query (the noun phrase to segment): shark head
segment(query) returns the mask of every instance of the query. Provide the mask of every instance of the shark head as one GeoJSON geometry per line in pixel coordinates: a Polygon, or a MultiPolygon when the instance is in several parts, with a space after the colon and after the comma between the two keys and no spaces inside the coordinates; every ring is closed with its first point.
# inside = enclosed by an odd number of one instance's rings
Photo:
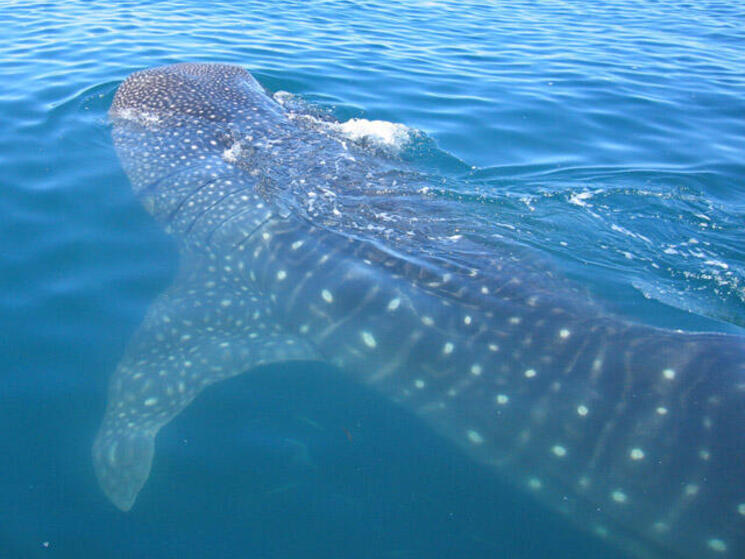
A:
{"type": "Polygon", "coordinates": [[[116,92],[109,114],[113,127],[112,133],[119,158],[136,194],[147,210],[166,225],[189,199],[194,204],[195,189],[206,189],[230,173],[230,168],[240,166],[242,172],[252,172],[252,146],[270,143],[272,133],[287,122],[280,106],[268,98],[263,88],[247,71],[235,66],[220,64],[195,64],[185,63],[137,72],[128,77],[116,92]]]}

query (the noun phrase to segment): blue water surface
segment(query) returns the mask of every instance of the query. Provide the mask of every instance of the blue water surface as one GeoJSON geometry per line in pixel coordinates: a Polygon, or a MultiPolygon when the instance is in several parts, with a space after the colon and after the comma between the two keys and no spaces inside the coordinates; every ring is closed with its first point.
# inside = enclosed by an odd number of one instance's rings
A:
{"type": "Polygon", "coordinates": [[[176,264],[175,246],[136,202],[112,147],[106,113],[119,83],[134,70],[173,62],[212,61],[244,65],[269,91],[287,90],[342,121],[353,118],[399,122],[421,132],[401,156],[445,182],[448,196],[471,214],[485,236],[531,248],[619,315],[669,328],[743,332],[745,322],[745,3],[716,1],[660,2],[650,0],[498,2],[448,1],[167,2],[0,2],[0,556],[23,557],[490,558],[615,558],[623,555],[532,502],[459,454],[402,411],[317,363],[273,368],[213,386],[160,434],[152,475],[131,513],[117,512],[98,489],[90,461],[90,446],[104,409],[107,380],[150,302],[172,280],[176,264]]]}

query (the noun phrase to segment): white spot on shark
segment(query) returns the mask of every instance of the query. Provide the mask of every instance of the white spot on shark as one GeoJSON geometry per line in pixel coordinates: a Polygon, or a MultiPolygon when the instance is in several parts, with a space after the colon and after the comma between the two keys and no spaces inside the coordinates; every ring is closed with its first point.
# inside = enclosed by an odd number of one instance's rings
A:
{"type": "Polygon", "coordinates": [[[468,430],[467,432],[467,436],[470,442],[474,444],[480,444],[484,442],[484,439],[482,435],[478,432],[474,430],[468,430]]]}
{"type": "Polygon", "coordinates": [[[561,445],[554,445],[551,449],[552,453],[557,457],[562,458],[566,456],[567,455],[567,451],[565,447],[561,445]]]}
{"type": "Polygon", "coordinates": [[[530,479],[529,477],[527,484],[530,489],[535,491],[540,490],[543,486],[543,484],[540,479],[539,479],[535,477],[531,477],[530,479]]]}
{"type": "Polygon", "coordinates": [[[110,464],[115,465],[117,462],[117,458],[116,453],[118,446],[118,442],[114,441],[111,445],[108,451],[107,457],[110,464]]]}
{"type": "Polygon", "coordinates": [[[629,455],[632,460],[637,461],[642,460],[645,456],[645,452],[640,448],[632,448],[630,451],[629,455]]]}
{"type": "Polygon", "coordinates": [[[367,331],[362,331],[360,335],[361,335],[362,340],[366,346],[372,349],[376,348],[377,342],[375,338],[371,332],[367,331]]]}
{"type": "Polygon", "coordinates": [[[625,504],[628,500],[628,496],[621,490],[615,490],[611,493],[611,497],[614,502],[621,504],[625,504]]]}
{"type": "Polygon", "coordinates": [[[593,528],[593,532],[598,536],[602,538],[604,538],[608,536],[609,532],[607,527],[600,525],[594,525],[593,528]]]}

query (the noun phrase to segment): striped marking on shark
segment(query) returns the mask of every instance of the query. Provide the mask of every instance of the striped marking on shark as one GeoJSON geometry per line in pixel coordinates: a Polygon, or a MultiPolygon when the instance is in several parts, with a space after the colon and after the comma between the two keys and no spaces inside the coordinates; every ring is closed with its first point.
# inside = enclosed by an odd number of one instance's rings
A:
{"type": "Polygon", "coordinates": [[[115,148],[139,200],[179,243],[180,268],[173,285],[155,300],[112,376],[105,416],[93,446],[93,462],[101,488],[118,509],[129,511],[149,475],[157,433],[209,385],[264,364],[295,360],[321,360],[332,364],[410,410],[472,457],[543,502],[639,557],[745,557],[745,340],[735,336],[673,332],[618,320],[549,270],[535,269],[518,253],[485,255],[454,229],[452,218],[436,199],[412,196],[429,178],[346,143],[343,139],[306,123],[272,100],[248,72],[232,65],[179,64],[134,73],[118,89],[111,110],[115,148]]]}

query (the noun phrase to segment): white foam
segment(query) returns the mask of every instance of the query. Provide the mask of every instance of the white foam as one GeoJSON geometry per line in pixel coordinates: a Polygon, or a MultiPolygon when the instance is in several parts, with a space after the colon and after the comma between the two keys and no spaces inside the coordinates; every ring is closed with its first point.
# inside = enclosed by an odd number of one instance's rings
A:
{"type": "Polygon", "coordinates": [[[649,244],[653,244],[651,240],[643,235],[631,231],[623,227],[616,224],[611,224],[611,229],[614,231],[630,237],[632,238],[639,239],[649,244]]]}
{"type": "Polygon", "coordinates": [[[589,191],[582,192],[571,193],[568,201],[571,204],[582,207],[590,207],[592,206],[585,201],[591,199],[594,195],[594,193],[589,191]]]}
{"type": "Polygon", "coordinates": [[[353,142],[370,145],[389,152],[397,153],[401,151],[413,140],[416,131],[402,124],[381,120],[370,120],[362,118],[353,118],[342,123],[330,121],[317,114],[314,114],[313,107],[301,98],[288,92],[280,90],[273,94],[273,99],[287,110],[289,119],[293,119],[310,121],[314,125],[353,142]]]}
{"type": "Polygon", "coordinates": [[[385,148],[399,150],[410,141],[411,135],[409,128],[402,124],[379,120],[371,120],[354,118],[337,125],[339,131],[350,140],[357,142],[367,142],[385,148]]]}
{"type": "Polygon", "coordinates": [[[295,97],[292,93],[282,90],[281,90],[274,93],[273,96],[274,100],[281,105],[284,106],[289,102],[295,101],[295,97]]]}
{"type": "Polygon", "coordinates": [[[242,152],[242,148],[240,142],[236,142],[223,152],[223,159],[228,162],[235,163],[239,158],[242,152]]]}
{"type": "Polygon", "coordinates": [[[715,266],[726,270],[729,269],[729,265],[726,263],[719,260],[713,259],[711,258],[704,261],[704,264],[712,266],[715,266]]]}

